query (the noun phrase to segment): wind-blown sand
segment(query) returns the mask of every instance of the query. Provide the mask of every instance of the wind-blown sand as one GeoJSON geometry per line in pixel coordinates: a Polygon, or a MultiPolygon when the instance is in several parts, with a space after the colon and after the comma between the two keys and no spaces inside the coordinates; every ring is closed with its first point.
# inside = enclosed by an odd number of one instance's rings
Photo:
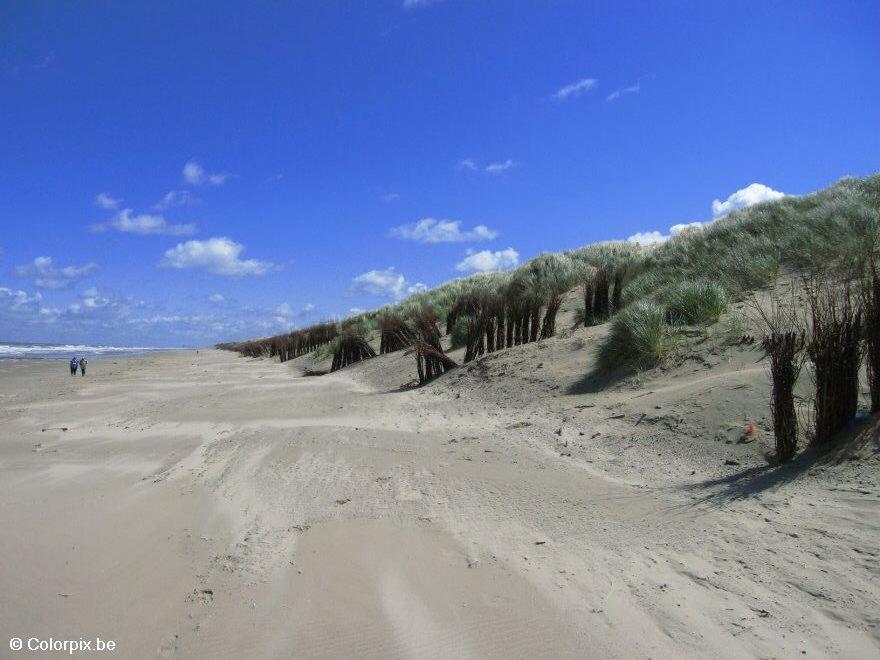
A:
{"type": "Polygon", "coordinates": [[[300,360],[284,365],[211,350],[91,361],[87,378],[69,377],[62,361],[8,361],[0,364],[0,657],[38,656],[8,651],[8,637],[114,639],[119,657],[656,657],[877,657],[880,652],[880,504],[876,431],[867,424],[842,456],[805,458],[783,471],[765,467],[767,375],[754,354],[731,349],[663,375],[662,380],[611,384],[601,390],[584,374],[580,348],[589,332],[496,353],[418,390],[400,387],[415,375],[411,357],[397,353],[322,377],[301,377],[300,360]],[[759,442],[739,445],[737,435],[750,417],[759,421],[759,442]]]}

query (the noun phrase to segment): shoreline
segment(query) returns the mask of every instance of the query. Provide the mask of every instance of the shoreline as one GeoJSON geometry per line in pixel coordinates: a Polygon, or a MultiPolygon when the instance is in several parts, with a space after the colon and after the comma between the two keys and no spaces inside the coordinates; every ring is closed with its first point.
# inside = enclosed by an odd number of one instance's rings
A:
{"type": "MultiPolygon", "coordinates": [[[[71,352],[78,355],[84,353],[89,359],[124,358],[140,357],[149,355],[173,352],[182,352],[202,350],[214,350],[211,348],[200,349],[180,348],[153,348],[138,350],[134,349],[130,350],[118,350],[99,352],[101,351],[77,350],[71,352]]],[[[70,359],[71,354],[57,355],[35,355],[0,355],[0,361],[15,360],[25,361],[36,360],[53,360],[66,361],[70,359]]]]}

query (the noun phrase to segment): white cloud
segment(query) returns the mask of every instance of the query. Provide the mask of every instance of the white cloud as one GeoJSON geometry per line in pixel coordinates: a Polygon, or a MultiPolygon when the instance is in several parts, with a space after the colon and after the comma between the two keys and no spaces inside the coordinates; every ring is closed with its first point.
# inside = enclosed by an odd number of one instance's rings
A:
{"type": "Polygon", "coordinates": [[[352,291],[398,299],[404,296],[426,290],[427,286],[421,282],[409,284],[403,274],[397,272],[393,266],[383,270],[372,270],[355,277],[352,282],[352,291]]]}
{"type": "Polygon", "coordinates": [[[32,279],[35,286],[40,288],[59,289],[68,287],[72,283],[81,279],[97,268],[97,264],[91,263],[80,266],[68,266],[61,268],[56,268],[51,257],[42,256],[34,259],[31,264],[18,266],[15,271],[18,276],[32,279]]]}
{"type": "Polygon", "coordinates": [[[273,319],[276,324],[283,327],[289,327],[294,324],[293,318],[298,317],[303,317],[315,309],[315,305],[311,303],[304,306],[304,308],[297,313],[294,311],[293,306],[286,302],[275,306],[273,319]]]}
{"type": "Polygon", "coordinates": [[[181,236],[194,234],[197,227],[193,224],[172,224],[167,222],[162,215],[141,214],[135,215],[132,209],[124,209],[107,223],[92,225],[90,230],[97,232],[112,230],[140,235],[160,235],[181,236]]]}
{"type": "Polygon", "coordinates": [[[435,3],[441,0],[403,0],[402,7],[405,9],[413,9],[427,6],[435,3]]]}
{"type": "Polygon", "coordinates": [[[188,190],[172,190],[165,194],[162,199],[153,206],[153,210],[161,212],[174,207],[197,204],[200,201],[192,195],[188,190]]]}
{"type": "Polygon", "coordinates": [[[388,193],[382,197],[382,200],[388,203],[396,202],[400,200],[400,195],[396,193],[388,193]]]}
{"type": "Polygon", "coordinates": [[[196,160],[191,160],[184,165],[182,172],[184,181],[189,184],[195,186],[209,185],[214,186],[222,185],[229,177],[228,173],[208,173],[196,160]]]}
{"type": "Polygon", "coordinates": [[[201,325],[211,320],[210,318],[200,315],[157,314],[150,317],[131,318],[126,322],[132,325],[140,326],[145,325],[167,325],[190,324],[196,324],[201,325]]]}
{"type": "Polygon", "coordinates": [[[26,291],[0,287],[0,321],[11,321],[15,327],[22,323],[28,323],[39,321],[53,323],[61,312],[56,308],[42,305],[42,296],[38,291],[31,296],[26,291]]]}
{"type": "Polygon", "coordinates": [[[7,311],[17,311],[33,307],[41,302],[42,298],[41,294],[38,292],[32,295],[22,290],[15,290],[4,287],[0,287],[0,310],[7,311]]]}
{"type": "Polygon", "coordinates": [[[553,98],[560,101],[570,98],[574,98],[594,88],[597,84],[599,80],[592,78],[586,78],[562,87],[554,93],[553,98]]]}
{"type": "Polygon", "coordinates": [[[620,88],[615,90],[606,97],[606,102],[612,102],[618,99],[622,96],[630,94],[638,94],[640,91],[640,83],[637,83],[631,86],[620,88]]]}
{"type": "Polygon", "coordinates": [[[130,297],[124,297],[114,293],[100,292],[93,287],[81,292],[77,301],[69,304],[62,314],[69,322],[73,317],[79,322],[108,322],[126,319],[130,313],[132,301],[130,297]]]}
{"type": "Polygon", "coordinates": [[[349,309],[349,314],[352,316],[356,316],[361,314],[365,312],[366,310],[362,308],[358,307],[353,307],[349,309]]]}
{"type": "Polygon", "coordinates": [[[671,226],[668,234],[664,234],[658,231],[642,232],[637,233],[627,238],[627,241],[638,243],[644,245],[650,245],[664,242],[683,231],[690,229],[700,229],[706,224],[702,222],[692,222],[690,223],[682,223],[671,226]]]}
{"type": "Polygon", "coordinates": [[[713,215],[717,217],[728,213],[736,209],[742,208],[769,201],[779,199],[785,196],[785,193],[773,189],[763,184],[757,183],[753,183],[745,188],[738,190],[732,194],[723,202],[717,199],[712,202],[712,207],[713,215]]]}
{"type": "Polygon", "coordinates": [[[644,232],[639,232],[628,237],[627,241],[645,245],[649,245],[664,242],[670,238],[668,235],[665,235],[660,232],[655,230],[656,231],[644,232]]]}
{"type": "Polygon", "coordinates": [[[61,312],[60,308],[54,307],[40,307],[39,312],[39,317],[43,320],[50,323],[54,322],[60,316],[61,312]]]}
{"type": "Polygon", "coordinates": [[[486,172],[490,174],[497,174],[519,166],[520,163],[511,159],[500,162],[490,163],[485,169],[486,172]]]}
{"type": "Polygon", "coordinates": [[[225,298],[222,294],[214,293],[208,297],[209,302],[217,304],[225,302],[225,298]]]}
{"type": "Polygon", "coordinates": [[[498,232],[483,225],[476,225],[472,230],[462,231],[461,222],[447,219],[438,220],[434,218],[424,218],[415,223],[402,225],[391,229],[390,235],[401,239],[417,241],[423,243],[434,243],[491,240],[498,236],[498,232]]]}
{"type": "Polygon", "coordinates": [[[271,262],[253,259],[241,260],[240,255],[245,249],[243,245],[224,237],[203,240],[192,240],[182,243],[166,251],[163,259],[160,263],[160,267],[179,269],[199,269],[215,275],[238,277],[252,275],[262,275],[274,267],[271,262]]]}
{"type": "Polygon", "coordinates": [[[506,171],[521,166],[520,162],[510,159],[491,163],[484,167],[480,165],[472,158],[465,158],[457,163],[457,169],[462,170],[476,172],[481,172],[489,174],[500,174],[506,171]]]}
{"type": "Polygon", "coordinates": [[[352,283],[352,290],[371,294],[398,298],[402,295],[406,284],[405,277],[401,274],[396,272],[393,266],[384,270],[371,270],[355,277],[352,283]]]}
{"type": "Polygon", "coordinates": [[[110,196],[109,194],[102,192],[95,196],[94,203],[99,207],[106,210],[114,210],[118,208],[120,201],[110,196]]]}
{"type": "Polygon", "coordinates": [[[485,250],[477,252],[468,249],[467,256],[463,260],[456,265],[456,270],[463,272],[485,272],[509,269],[518,265],[519,261],[519,253],[514,249],[510,247],[504,250],[496,251],[485,250]]]}

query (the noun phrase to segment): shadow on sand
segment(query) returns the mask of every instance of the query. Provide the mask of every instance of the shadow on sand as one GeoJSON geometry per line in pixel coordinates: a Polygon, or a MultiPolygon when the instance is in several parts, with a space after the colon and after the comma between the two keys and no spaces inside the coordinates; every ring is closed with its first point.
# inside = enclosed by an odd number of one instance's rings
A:
{"type": "Polygon", "coordinates": [[[853,460],[862,460],[880,453],[880,414],[856,418],[851,428],[843,432],[835,445],[827,448],[810,446],[791,462],[782,466],[770,465],[748,468],[727,476],[703,481],[686,487],[690,491],[701,491],[706,493],[698,502],[719,504],[749,497],[790,484],[804,474],[853,460]]]}

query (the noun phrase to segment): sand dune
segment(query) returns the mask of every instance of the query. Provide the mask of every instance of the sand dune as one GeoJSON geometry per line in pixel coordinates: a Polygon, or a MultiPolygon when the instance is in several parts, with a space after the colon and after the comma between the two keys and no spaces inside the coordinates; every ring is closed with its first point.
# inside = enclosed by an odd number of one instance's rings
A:
{"type": "Polygon", "coordinates": [[[880,651],[880,507],[876,432],[867,426],[842,460],[806,458],[783,470],[768,470],[761,453],[771,440],[764,429],[755,443],[736,442],[745,420],[766,417],[767,376],[753,354],[731,348],[663,375],[663,380],[592,385],[580,360],[565,359],[584,336],[560,338],[491,355],[418,390],[405,388],[413,373],[411,358],[394,353],[321,378],[300,377],[303,359],[283,365],[210,350],[92,361],[89,378],[70,378],[55,361],[11,361],[0,364],[0,529],[0,630],[5,636],[115,639],[122,657],[794,657],[876,657],[880,651]]]}

